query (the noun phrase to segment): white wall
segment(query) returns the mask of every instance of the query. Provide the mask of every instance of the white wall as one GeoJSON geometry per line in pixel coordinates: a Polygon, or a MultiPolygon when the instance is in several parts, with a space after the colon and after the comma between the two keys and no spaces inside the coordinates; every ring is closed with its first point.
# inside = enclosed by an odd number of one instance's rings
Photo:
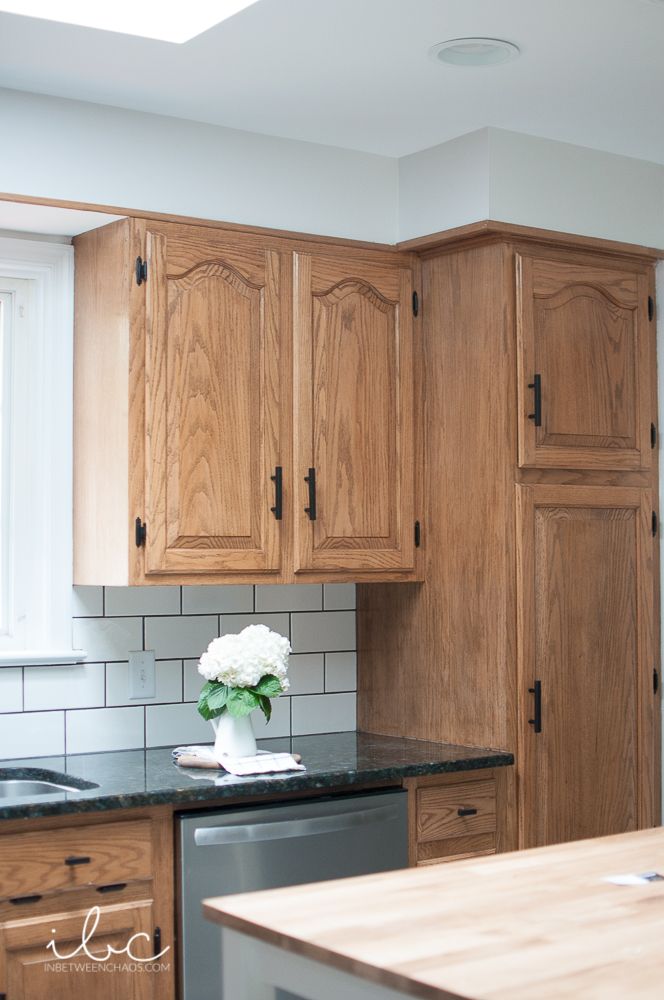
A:
{"type": "Polygon", "coordinates": [[[398,168],[396,160],[369,154],[260,135],[172,118],[8,90],[0,90],[0,129],[4,137],[0,171],[0,192],[134,208],[351,238],[394,242],[397,236],[398,168]]]}
{"type": "Polygon", "coordinates": [[[657,164],[564,143],[492,128],[488,132],[489,217],[495,220],[653,246],[664,247],[664,167],[657,164]]]}
{"type": "Polygon", "coordinates": [[[459,137],[435,147],[399,159],[399,239],[404,240],[490,218],[489,191],[489,129],[485,128],[459,137]]]}

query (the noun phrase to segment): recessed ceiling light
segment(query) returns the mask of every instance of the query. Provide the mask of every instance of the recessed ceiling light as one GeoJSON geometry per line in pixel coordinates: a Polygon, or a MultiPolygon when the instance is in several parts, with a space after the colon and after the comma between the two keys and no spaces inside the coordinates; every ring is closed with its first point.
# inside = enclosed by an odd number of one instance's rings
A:
{"type": "Polygon", "coordinates": [[[513,43],[500,39],[477,37],[446,40],[433,46],[429,51],[431,57],[437,61],[457,66],[468,66],[472,67],[496,65],[510,61],[518,57],[520,53],[519,47],[513,43]]]}
{"type": "Polygon", "coordinates": [[[181,3],[172,3],[165,0],[104,0],[96,3],[89,0],[0,0],[0,12],[8,13],[171,42],[184,43],[256,2],[258,0],[187,0],[181,3]]]}

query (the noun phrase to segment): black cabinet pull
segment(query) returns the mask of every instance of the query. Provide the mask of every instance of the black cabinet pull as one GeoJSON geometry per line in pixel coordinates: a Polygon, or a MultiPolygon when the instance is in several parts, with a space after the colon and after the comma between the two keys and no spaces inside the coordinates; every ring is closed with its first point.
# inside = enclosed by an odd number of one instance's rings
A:
{"type": "Polygon", "coordinates": [[[463,817],[476,815],[478,811],[477,808],[458,808],[458,816],[463,817]]]}
{"type": "Polygon", "coordinates": [[[70,856],[64,859],[64,863],[69,866],[75,866],[79,865],[88,864],[91,862],[91,858],[87,856],[70,856]]]}
{"type": "Polygon", "coordinates": [[[534,695],[534,718],[528,720],[528,724],[533,726],[535,733],[542,733],[542,725],[541,686],[541,681],[537,680],[534,683],[534,687],[528,689],[530,693],[534,695]]]}
{"type": "Polygon", "coordinates": [[[22,897],[12,898],[8,901],[14,905],[21,905],[33,903],[37,902],[42,899],[42,895],[36,894],[22,897]]]}
{"type": "Polygon", "coordinates": [[[541,388],[541,374],[535,374],[533,382],[528,384],[528,388],[534,389],[534,412],[528,415],[528,419],[534,420],[534,425],[537,427],[541,426],[542,411],[541,388]]]}
{"type": "Polygon", "coordinates": [[[316,472],[315,468],[309,468],[308,472],[308,476],[304,477],[304,482],[308,484],[309,500],[309,505],[303,509],[311,521],[316,520],[316,472]]]}
{"type": "Polygon", "coordinates": [[[155,957],[159,955],[161,951],[161,931],[160,927],[155,927],[153,934],[153,956],[155,957]]]}
{"type": "Polygon", "coordinates": [[[127,885],[126,883],[116,883],[97,887],[96,891],[99,893],[108,893],[112,892],[121,891],[125,889],[127,885]]]}
{"type": "Polygon", "coordinates": [[[282,520],[283,508],[283,471],[281,466],[275,466],[275,474],[271,476],[271,480],[275,485],[275,505],[270,508],[277,521],[282,520]]]}

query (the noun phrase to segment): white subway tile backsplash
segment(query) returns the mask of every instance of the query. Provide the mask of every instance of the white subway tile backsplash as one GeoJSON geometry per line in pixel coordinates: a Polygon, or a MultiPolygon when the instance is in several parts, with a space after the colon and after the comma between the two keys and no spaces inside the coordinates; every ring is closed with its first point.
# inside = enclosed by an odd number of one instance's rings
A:
{"type": "Polygon", "coordinates": [[[291,732],[291,702],[297,701],[287,696],[281,696],[272,700],[272,713],[270,722],[266,724],[264,714],[260,711],[253,712],[253,725],[257,740],[289,736],[291,732]]]}
{"type": "Polygon", "coordinates": [[[330,692],[347,692],[356,690],[356,678],[357,656],[356,652],[326,652],[325,657],[325,691],[330,692]]]}
{"type": "Polygon", "coordinates": [[[145,649],[154,649],[156,659],[187,658],[199,656],[205,651],[210,641],[219,634],[217,616],[183,616],[173,617],[149,617],[145,619],[145,649]]]}
{"type": "Polygon", "coordinates": [[[104,588],[100,586],[73,586],[72,613],[74,617],[101,617],[104,613],[104,588]]]}
{"type": "Polygon", "coordinates": [[[318,613],[293,613],[291,617],[292,628],[291,643],[294,652],[317,652],[354,650],[356,645],[355,611],[327,611],[318,613]]]}
{"type": "Polygon", "coordinates": [[[25,713],[3,715],[0,721],[0,758],[22,758],[63,754],[65,750],[65,713],[61,711],[25,713]]]}
{"type": "Polygon", "coordinates": [[[213,742],[214,736],[212,725],[198,714],[194,703],[167,705],[146,706],[146,747],[207,743],[213,742]]]}
{"type": "Polygon", "coordinates": [[[298,697],[292,699],[292,736],[322,733],[348,731],[356,728],[356,701],[354,693],[344,693],[342,694],[323,694],[298,697]]]}
{"type": "Polygon", "coordinates": [[[145,744],[144,707],[107,708],[73,711],[66,711],[66,750],[68,754],[102,752],[107,751],[143,748],[145,744]]]}
{"type": "Polygon", "coordinates": [[[198,716],[195,705],[204,681],[197,670],[198,659],[212,638],[261,623],[290,638],[294,649],[290,664],[291,686],[287,696],[272,700],[273,718],[266,727],[262,713],[254,713],[254,725],[258,739],[355,729],[356,644],[355,633],[355,586],[351,584],[303,584],[295,585],[166,586],[125,588],[74,587],[73,645],[87,651],[88,661],[81,665],[0,668],[0,759],[127,749],[213,740],[212,727],[198,716]],[[156,695],[149,700],[129,700],[128,653],[153,648],[156,658],[156,695]]]}
{"type": "Polygon", "coordinates": [[[72,708],[83,708],[103,706],[105,702],[105,665],[101,663],[85,663],[85,664],[54,666],[33,666],[25,667],[24,678],[24,711],[32,711],[72,708]]]}
{"type": "Polygon", "coordinates": [[[249,615],[221,615],[221,634],[238,633],[249,625],[262,624],[289,639],[289,615],[285,613],[272,614],[265,613],[249,615]]]}
{"type": "Polygon", "coordinates": [[[290,656],[288,674],[290,682],[289,695],[293,696],[314,693],[324,692],[324,653],[315,654],[294,654],[290,656]]]}
{"type": "Polygon", "coordinates": [[[111,706],[182,702],[182,660],[158,660],[155,665],[155,697],[140,699],[129,699],[129,666],[127,662],[109,664],[106,669],[106,705],[111,706]]]}
{"type": "Polygon", "coordinates": [[[182,587],[182,610],[184,614],[232,613],[253,612],[254,606],[253,585],[227,585],[225,586],[206,586],[202,587],[186,586],[182,587]]]}
{"type": "Polygon", "coordinates": [[[199,658],[195,659],[184,659],[184,702],[197,701],[202,687],[206,681],[198,671],[199,658]]]}
{"type": "Polygon", "coordinates": [[[255,608],[257,612],[277,612],[322,610],[322,585],[302,585],[256,585],[256,603],[255,608]]]}
{"type": "Polygon", "coordinates": [[[143,649],[143,629],[142,618],[81,618],[73,620],[73,636],[74,648],[86,650],[88,662],[128,660],[128,651],[143,649]]]}
{"type": "Polygon", "coordinates": [[[325,610],[354,610],[356,607],[356,588],[354,583],[348,584],[325,584],[323,587],[323,606],[325,610]]]}
{"type": "Polygon", "coordinates": [[[105,591],[105,613],[109,616],[135,616],[158,615],[171,615],[180,613],[180,588],[176,586],[137,586],[135,587],[107,587],[105,591]]]}
{"type": "Polygon", "coordinates": [[[21,712],[23,709],[23,669],[20,667],[11,667],[9,668],[0,668],[0,713],[21,712]]]}

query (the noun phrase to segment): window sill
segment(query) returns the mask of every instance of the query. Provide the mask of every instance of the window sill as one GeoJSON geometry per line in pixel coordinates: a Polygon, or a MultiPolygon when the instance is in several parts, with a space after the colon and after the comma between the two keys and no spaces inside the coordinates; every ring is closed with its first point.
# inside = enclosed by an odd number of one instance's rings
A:
{"type": "Polygon", "coordinates": [[[58,665],[83,663],[87,658],[87,653],[82,650],[60,650],[34,650],[12,651],[0,651],[0,668],[14,666],[37,665],[58,665]]]}

